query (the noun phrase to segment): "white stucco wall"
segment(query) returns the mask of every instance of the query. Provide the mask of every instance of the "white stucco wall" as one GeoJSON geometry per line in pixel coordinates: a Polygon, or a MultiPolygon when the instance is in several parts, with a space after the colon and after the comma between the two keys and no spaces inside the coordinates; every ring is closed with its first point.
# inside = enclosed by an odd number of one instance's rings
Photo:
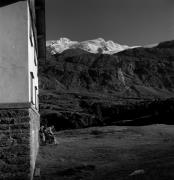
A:
{"type": "Polygon", "coordinates": [[[0,103],[24,103],[29,101],[28,73],[28,27],[27,1],[23,1],[5,6],[0,8],[0,103]]]}
{"type": "Polygon", "coordinates": [[[30,76],[30,72],[32,72],[34,76],[33,83],[33,99],[34,105],[33,106],[38,108],[38,104],[35,104],[36,101],[37,103],[38,101],[38,99],[37,100],[37,101],[36,100],[37,97],[38,98],[38,93],[39,92],[38,85],[38,64],[36,48],[35,40],[34,39],[32,27],[30,15],[29,6],[28,7],[28,18],[29,16],[28,25],[28,65],[29,69],[28,67],[29,84],[29,98],[31,102],[31,85],[30,76]],[[37,93],[35,98],[35,96],[35,87],[37,87],[37,93]],[[31,44],[31,40],[32,41],[33,44],[31,44]],[[31,35],[31,39],[30,38],[31,35]]]}
{"type": "Polygon", "coordinates": [[[38,72],[37,74],[38,69],[37,54],[35,48],[36,47],[31,26],[31,20],[30,16],[29,5],[27,1],[14,3],[0,8],[0,103],[22,103],[31,102],[31,87],[30,72],[33,72],[34,77],[33,82],[33,100],[34,104],[33,107],[35,107],[35,85],[37,88],[37,97],[38,95],[38,72]],[[32,35],[31,38],[32,38],[33,46],[32,46],[30,38],[30,34],[32,35]]]}

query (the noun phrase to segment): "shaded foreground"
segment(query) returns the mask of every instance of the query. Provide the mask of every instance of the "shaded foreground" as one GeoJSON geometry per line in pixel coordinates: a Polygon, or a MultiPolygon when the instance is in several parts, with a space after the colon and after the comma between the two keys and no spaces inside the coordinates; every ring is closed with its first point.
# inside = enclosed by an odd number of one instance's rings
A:
{"type": "Polygon", "coordinates": [[[91,179],[96,180],[131,180],[135,179],[148,180],[167,180],[174,179],[174,125],[150,125],[148,126],[118,126],[96,127],[73,130],[68,130],[57,132],[56,136],[60,144],[54,145],[41,146],[36,166],[41,170],[40,176],[35,179],[50,180],[78,180],[82,179],[89,180],[91,179]]]}

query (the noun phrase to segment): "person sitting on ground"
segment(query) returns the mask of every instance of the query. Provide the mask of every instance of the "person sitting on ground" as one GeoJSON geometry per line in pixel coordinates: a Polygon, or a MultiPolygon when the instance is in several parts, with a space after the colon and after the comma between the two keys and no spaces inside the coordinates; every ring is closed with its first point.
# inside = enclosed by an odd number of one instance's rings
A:
{"type": "Polygon", "coordinates": [[[46,133],[48,138],[48,141],[51,145],[51,143],[55,144],[59,144],[58,143],[55,136],[53,132],[54,126],[53,125],[51,126],[46,129],[46,133]]]}

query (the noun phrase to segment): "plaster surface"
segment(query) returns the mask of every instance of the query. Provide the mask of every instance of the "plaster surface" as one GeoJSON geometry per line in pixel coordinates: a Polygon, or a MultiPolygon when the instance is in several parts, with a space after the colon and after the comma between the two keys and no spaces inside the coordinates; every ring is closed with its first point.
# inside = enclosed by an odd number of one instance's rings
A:
{"type": "Polygon", "coordinates": [[[20,102],[20,103],[29,101],[28,72],[28,24],[27,5],[27,1],[23,1],[5,6],[0,8],[0,103],[13,103],[20,102]]]}

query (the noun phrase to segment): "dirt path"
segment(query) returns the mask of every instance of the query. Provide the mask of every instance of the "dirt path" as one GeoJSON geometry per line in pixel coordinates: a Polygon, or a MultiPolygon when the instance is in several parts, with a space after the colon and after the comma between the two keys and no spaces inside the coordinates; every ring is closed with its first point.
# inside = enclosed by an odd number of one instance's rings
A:
{"type": "Polygon", "coordinates": [[[88,180],[130,180],[134,179],[149,180],[174,180],[174,126],[162,125],[150,125],[152,126],[130,127],[120,127],[116,126],[102,127],[96,127],[84,129],[63,131],[56,134],[60,144],[56,145],[41,146],[37,162],[37,167],[41,168],[41,174],[40,178],[36,178],[34,179],[51,180],[81,180],[79,179],[88,180]]]}

